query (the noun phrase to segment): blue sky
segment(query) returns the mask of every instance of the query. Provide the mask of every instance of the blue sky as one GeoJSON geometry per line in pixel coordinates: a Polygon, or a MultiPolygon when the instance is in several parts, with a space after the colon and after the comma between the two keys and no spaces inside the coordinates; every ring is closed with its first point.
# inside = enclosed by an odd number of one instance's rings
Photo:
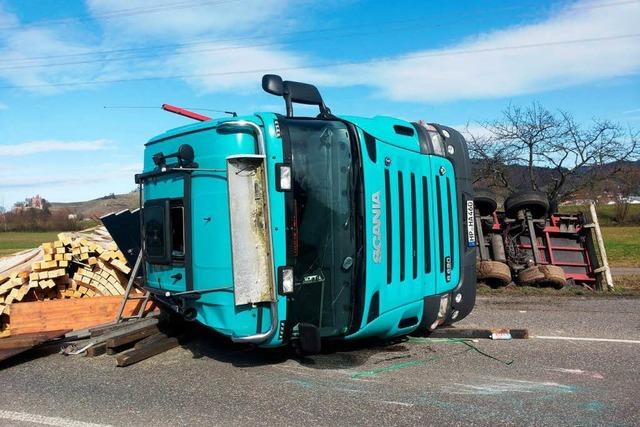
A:
{"type": "Polygon", "coordinates": [[[459,127],[495,117],[509,104],[527,104],[537,100],[548,108],[567,110],[584,123],[595,117],[608,118],[637,129],[640,125],[640,0],[546,1],[462,0],[458,1],[254,0],[0,0],[0,132],[0,204],[9,207],[15,202],[37,193],[52,201],[79,201],[134,189],[133,174],[141,168],[143,142],[163,131],[190,121],[159,110],[164,102],[186,107],[237,111],[241,114],[283,110],[281,101],[260,91],[259,81],[264,71],[278,72],[286,78],[316,83],[334,114],[381,115],[436,122],[459,127]],[[155,107],[119,109],[104,106],[155,107]]]}

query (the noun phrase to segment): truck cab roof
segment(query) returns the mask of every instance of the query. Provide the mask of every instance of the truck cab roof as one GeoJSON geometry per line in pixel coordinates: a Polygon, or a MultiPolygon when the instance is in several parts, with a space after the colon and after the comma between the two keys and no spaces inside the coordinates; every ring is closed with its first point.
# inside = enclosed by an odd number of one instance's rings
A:
{"type": "MultiPolygon", "coordinates": [[[[413,151],[420,151],[420,146],[417,134],[414,127],[410,122],[392,117],[384,116],[365,117],[345,115],[338,118],[352,124],[363,131],[373,136],[380,141],[413,151]]],[[[145,145],[149,145],[181,135],[202,131],[216,127],[221,123],[234,120],[242,120],[255,121],[260,118],[274,113],[254,113],[256,114],[237,117],[229,117],[215,118],[211,120],[185,125],[168,130],[150,139],[145,145]]]]}

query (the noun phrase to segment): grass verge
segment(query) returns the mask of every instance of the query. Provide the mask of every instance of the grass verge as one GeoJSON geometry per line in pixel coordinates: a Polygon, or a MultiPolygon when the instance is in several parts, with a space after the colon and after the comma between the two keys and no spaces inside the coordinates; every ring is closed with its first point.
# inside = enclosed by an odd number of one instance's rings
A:
{"type": "MultiPolygon", "coordinates": [[[[620,226],[625,225],[632,226],[636,226],[640,225],[640,204],[628,205],[629,210],[625,220],[623,223],[618,223],[616,219],[616,205],[596,205],[596,211],[598,216],[599,222],[601,226],[620,226]]],[[[559,210],[564,213],[589,212],[589,205],[582,205],[578,206],[561,206],[559,210]]]]}
{"type": "Polygon", "coordinates": [[[609,262],[611,266],[626,267],[640,267],[640,227],[602,227],[602,231],[609,262]]]}
{"type": "Polygon", "coordinates": [[[577,296],[592,297],[640,297],[640,275],[630,275],[626,276],[614,276],[614,291],[596,292],[581,286],[566,286],[561,289],[556,289],[548,287],[512,286],[493,288],[481,283],[478,284],[478,295],[487,296],[550,296],[573,297],[577,296]]]}

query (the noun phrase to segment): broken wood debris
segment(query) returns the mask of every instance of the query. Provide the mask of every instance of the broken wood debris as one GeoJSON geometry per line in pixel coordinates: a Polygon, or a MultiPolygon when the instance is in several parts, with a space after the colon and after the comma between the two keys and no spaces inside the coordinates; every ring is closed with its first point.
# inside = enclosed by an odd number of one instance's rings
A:
{"type": "Polygon", "coordinates": [[[137,345],[132,349],[119,354],[116,358],[116,362],[117,366],[122,367],[128,366],[176,347],[179,345],[177,338],[173,337],[168,337],[163,334],[157,334],[158,338],[152,341],[139,346],[137,345]]]}
{"type": "Polygon", "coordinates": [[[87,341],[80,341],[76,343],[68,343],[63,346],[61,352],[68,355],[83,355],[87,357],[95,357],[105,354],[116,355],[116,366],[128,366],[178,346],[178,339],[167,335],[160,330],[157,317],[139,319],[113,325],[107,325],[90,330],[91,338],[87,341]]]}

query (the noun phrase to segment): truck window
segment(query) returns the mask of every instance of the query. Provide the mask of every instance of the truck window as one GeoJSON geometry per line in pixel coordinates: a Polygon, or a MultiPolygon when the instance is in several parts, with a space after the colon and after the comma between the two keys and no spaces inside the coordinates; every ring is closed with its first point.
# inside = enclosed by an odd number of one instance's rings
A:
{"type": "Polygon", "coordinates": [[[353,205],[353,165],[351,141],[345,124],[337,121],[293,120],[287,123],[291,146],[293,181],[293,216],[297,224],[293,245],[298,248],[294,268],[294,279],[297,285],[294,292],[293,316],[298,321],[312,323],[319,327],[322,335],[333,335],[345,332],[350,324],[353,305],[353,268],[356,247],[353,205]]]}
{"type": "Polygon", "coordinates": [[[152,263],[163,263],[167,262],[166,227],[165,219],[166,215],[165,213],[166,207],[165,203],[148,203],[144,208],[143,213],[144,227],[145,252],[148,261],[152,263]]]}
{"type": "Polygon", "coordinates": [[[172,201],[170,207],[170,217],[171,239],[171,252],[172,258],[183,258],[185,249],[184,246],[184,208],[182,204],[182,200],[177,201],[172,201]]]}
{"type": "Polygon", "coordinates": [[[158,264],[168,264],[174,261],[182,261],[184,257],[185,246],[184,243],[184,207],[181,199],[175,200],[162,199],[148,202],[145,206],[143,211],[145,251],[148,262],[158,264]]]}

